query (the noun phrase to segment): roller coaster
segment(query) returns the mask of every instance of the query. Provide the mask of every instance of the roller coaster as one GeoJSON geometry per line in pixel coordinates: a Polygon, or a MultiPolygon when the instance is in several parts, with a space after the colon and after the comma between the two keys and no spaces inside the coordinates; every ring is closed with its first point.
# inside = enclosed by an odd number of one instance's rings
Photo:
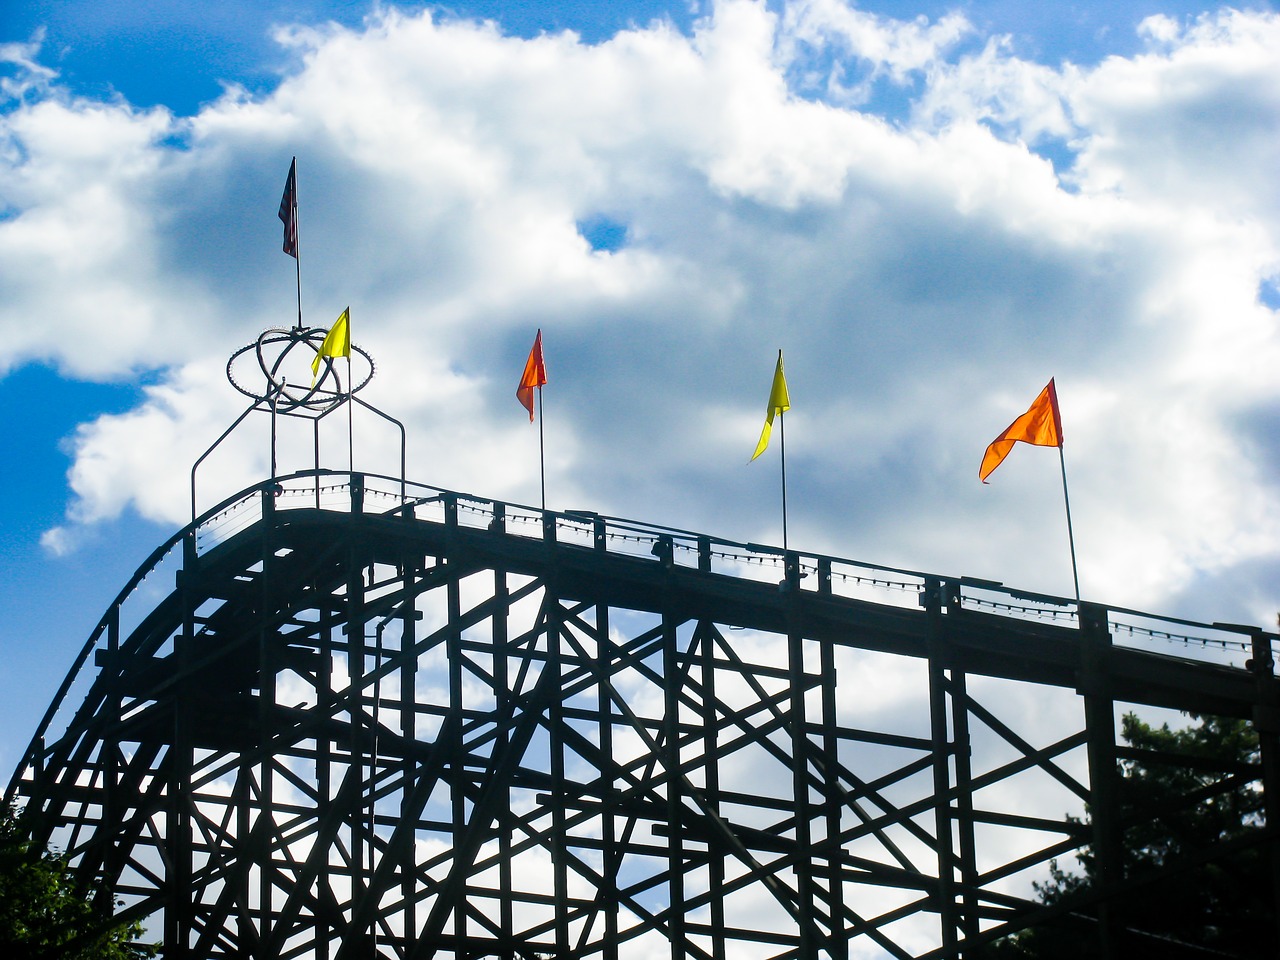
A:
{"type": "Polygon", "coordinates": [[[1262,901],[1280,905],[1280,697],[1273,652],[1278,635],[1249,626],[1199,623],[1008,589],[1000,583],[918,573],[578,511],[537,509],[412,483],[400,476],[320,469],[320,420],[361,401],[325,375],[297,394],[280,371],[288,350],[317,347],[324,330],[267,331],[256,346],[268,390],[253,392],[227,371],[252,404],[226,434],[254,410],[272,415],[272,477],[196,515],[196,465],[192,472],[192,522],[157,548],[120,592],[83,646],[7,787],[33,840],[61,850],[78,877],[102,890],[104,912],[142,924],[165,958],[542,960],[976,958],[1018,930],[1052,925],[1081,945],[1081,956],[1115,957],[1151,940],[1129,907],[1137,897],[1260,857],[1267,864],[1262,901]],[[1259,739],[1257,762],[1138,750],[1116,735],[1120,716],[1133,709],[1246,719],[1259,739]],[[1125,854],[1142,830],[1245,794],[1258,808],[1229,840],[1178,847],[1154,869],[1135,870],[1125,854]],[[274,476],[278,417],[307,415],[315,425],[315,469],[274,476]],[[1197,788],[1139,808],[1123,788],[1135,763],[1195,772],[1197,788]],[[1091,884],[1052,904],[1035,895],[1051,864],[1080,854],[1093,864],[1091,884]]]}
{"type": "MultiPolygon", "coordinates": [[[[1261,736],[1262,762],[1250,770],[1222,769],[1210,789],[1168,803],[1195,806],[1242,787],[1264,792],[1267,811],[1249,842],[1275,852],[1277,686],[1270,633],[1243,626],[1181,622],[967,581],[736,542],[583,512],[542,511],[358,473],[313,470],[261,483],[213,508],[161,546],[126,585],[84,647],[9,787],[41,840],[60,847],[79,871],[104,880],[127,918],[141,919],[169,957],[512,957],[955,957],[1067,911],[1038,903],[1029,889],[1048,861],[1090,848],[1103,883],[1068,908],[1102,942],[1124,943],[1124,898],[1152,878],[1124,875],[1125,832],[1162,811],[1127,809],[1117,789],[1127,749],[1116,740],[1117,713],[1137,705],[1251,719],[1261,736]]],[[[1234,853],[1223,848],[1165,866],[1186,876],[1234,853]]]]}

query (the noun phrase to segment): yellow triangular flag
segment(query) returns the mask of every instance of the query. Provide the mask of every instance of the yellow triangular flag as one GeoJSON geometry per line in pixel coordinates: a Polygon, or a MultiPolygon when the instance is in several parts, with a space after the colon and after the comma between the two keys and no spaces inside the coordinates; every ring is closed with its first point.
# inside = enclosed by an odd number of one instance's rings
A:
{"type": "Polygon", "coordinates": [[[313,385],[318,374],[321,361],[323,357],[350,357],[351,349],[349,323],[349,307],[347,307],[335,322],[326,336],[317,354],[312,363],[313,377],[313,385]]]}
{"type": "Polygon", "coordinates": [[[790,409],[789,395],[783,368],[783,355],[780,349],[769,398],[766,419],[758,444],[751,458],[752,462],[767,448],[775,415],[783,413],[790,409]]]}

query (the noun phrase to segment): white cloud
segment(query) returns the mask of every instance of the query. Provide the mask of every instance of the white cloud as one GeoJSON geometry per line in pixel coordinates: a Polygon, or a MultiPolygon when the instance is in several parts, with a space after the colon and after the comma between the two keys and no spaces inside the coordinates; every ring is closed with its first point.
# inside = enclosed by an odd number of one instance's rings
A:
{"type": "MultiPolygon", "coordinates": [[[[69,516],[74,522],[89,524],[118,515],[127,504],[134,504],[143,516],[166,523],[190,520],[190,468],[239,412],[235,395],[219,387],[223,384],[221,363],[198,362],[183,366],[164,384],[146,389],[146,399],[140,407],[122,415],[105,415],[81,427],[72,442],[75,457],[68,481],[76,496],[69,516]]],[[[269,442],[259,430],[260,444],[239,443],[235,455],[210,464],[225,475],[220,488],[247,486],[269,475],[269,442]]]]}
{"type": "Polygon", "coordinates": [[[884,75],[900,85],[909,82],[914,74],[932,69],[963,40],[973,34],[973,27],[963,15],[950,11],[935,23],[922,16],[906,22],[868,12],[838,0],[798,0],[785,5],[784,24],[779,46],[789,61],[784,65],[797,72],[808,85],[818,87],[837,99],[855,102],[866,101],[876,80],[884,75]],[[849,73],[857,74],[860,67],[866,72],[854,82],[844,80],[849,73]],[[834,58],[828,62],[822,55],[832,53],[834,58]]]}
{"type": "Polygon", "coordinates": [[[1070,64],[1058,69],[1022,60],[1015,56],[1008,37],[990,38],[979,54],[960,58],[955,64],[943,63],[933,65],[929,84],[917,107],[917,120],[937,127],[958,120],[981,120],[1012,131],[1016,136],[1030,143],[1036,143],[1048,138],[1068,138],[1077,131],[1068,110],[1067,91],[1077,72],[1070,64]]]}
{"type": "MultiPolygon", "coordinates": [[[[778,15],[745,0],[723,0],[689,37],[662,23],[587,45],[571,33],[515,39],[490,26],[397,13],[377,14],[364,30],[294,28],[279,35],[296,57],[292,75],[261,98],[234,89],[190,119],[63,96],[55,82],[0,115],[0,196],[14,215],[0,222],[0,318],[10,366],[41,357],[80,377],[161,371],[138,410],[86,424],[77,436],[70,521],[50,542],[128,507],[176,523],[188,515],[188,464],[239,411],[218,359],[293,316],[293,263],[281,253],[276,207],[290,155],[299,155],[304,311],[321,327],[350,303],[355,337],[380,363],[368,398],[407,422],[413,478],[492,496],[537,502],[536,437],[511,396],[535,327],[543,327],[552,379],[546,392],[551,505],[593,508],[750,540],[780,539],[775,459],[744,465],[758,431],[775,349],[784,347],[795,406],[788,416],[793,544],[898,565],[983,576],[1051,592],[1069,591],[1056,456],[1021,449],[985,489],[975,480],[982,447],[1056,375],[1063,404],[1084,591],[1117,603],[1158,605],[1221,571],[1275,559],[1280,502],[1267,458],[1276,458],[1276,314],[1256,300],[1260,282],[1277,273],[1276,138],[1280,17],[1227,11],[1185,24],[1148,20],[1144,53],[1083,68],[1020,61],[999,37],[969,50],[974,28],[960,17],[898,23],[831,0],[787,4],[778,15]],[[840,77],[886,77],[913,96],[911,116],[892,120],[855,105],[840,77]],[[616,252],[593,251],[575,224],[596,215],[626,226],[627,243],[616,252]]],[[[244,455],[209,467],[207,503],[265,471],[265,443],[251,439],[244,455]]],[[[368,427],[356,458],[394,464],[396,438],[368,427]]],[[[281,459],[306,467],[308,442],[288,439],[281,459]]]]}
{"type": "Polygon", "coordinates": [[[1111,189],[1150,204],[1204,208],[1232,221],[1243,218],[1265,224],[1270,238],[1272,269],[1277,269],[1275,250],[1280,191],[1272,172],[1280,161],[1280,148],[1273,134],[1280,112],[1280,65],[1273,53],[1280,42],[1280,17],[1226,10],[1180,26],[1163,17],[1143,21],[1149,49],[1133,59],[1110,58],[1082,79],[1073,93],[1073,112],[1087,135],[1083,140],[1079,175],[1083,186],[1092,191],[1111,189]]]}
{"type": "Polygon", "coordinates": [[[22,100],[28,96],[47,92],[49,85],[58,75],[55,71],[38,62],[41,44],[44,40],[44,31],[38,31],[29,43],[14,42],[0,43],[0,64],[13,64],[13,76],[0,76],[0,98],[22,100]]]}

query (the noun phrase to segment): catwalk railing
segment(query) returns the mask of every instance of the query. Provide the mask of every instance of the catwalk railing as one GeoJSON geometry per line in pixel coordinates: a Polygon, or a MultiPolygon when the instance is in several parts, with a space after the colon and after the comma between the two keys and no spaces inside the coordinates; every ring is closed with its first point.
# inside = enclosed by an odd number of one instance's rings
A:
{"type": "Polygon", "coordinates": [[[170,956],[674,956],[847,957],[869,948],[893,957],[960,956],[1034,923],[1071,921],[1108,946],[1146,935],[1127,923],[1125,905],[1166,880],[1125,872],[1126,832],[1151,816],[1126,807],[1121,772],[1138,757],[1116,740],[1117,714],[1129,709],[1176,710],[1249,719],[1261,738],[1258,763],[1215,770],[1211,757],[1158,758],[1206,772],[1200,789],[1160,815],[1244,792],[1258,800],[1244,840],[1190,854],[1168,874],[1184,878],[1254,848],[1275,857],[1277,686],[1270,633],[1241,625],[1201,623],[1011,590],[1002,584],[895,569],[575,511],[547,512],[370,475],[310,472],[263,483],[222,503],[157,549],[120,594],[82,649],[9,786],[41,839],[59,844],[84,873],[106,877],[128,916],[145,919],[170,956]],[[1089,848],[1100,882],[1064,906],[1044,908],[1030,890],[1050,861],[1089,848]]]}

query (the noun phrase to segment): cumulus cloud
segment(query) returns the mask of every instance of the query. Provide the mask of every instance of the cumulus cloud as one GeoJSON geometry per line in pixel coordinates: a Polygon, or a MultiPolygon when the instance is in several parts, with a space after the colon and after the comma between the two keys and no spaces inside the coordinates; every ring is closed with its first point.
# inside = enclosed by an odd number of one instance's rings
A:
{"type": "Polygon", "coordinates": [[[1086,134],[1077,176],[1083,186],[1093,192],[1113,190],[1147,204],[1198,208],[1231,222],[1241,218],[1264,227],[1267,237],[1262,249],[1275,271],[1280,188],[1270,173],[1280,161],[1280,148],[1273,134],[1280,111],[1280,65],[1273,54],[1280,39],[1280,17],[1226,10],[1184,24],[1159,16],[1144,21],[1141,29],[1148,48],[1134,59],[1110,58],[1081,80],[1073,95],[1073,111],[1086,134]]]}
{"type": "MultiPolygon", "coordinates": [[[[136,411],[84,424],[76,437],[68,522],[50,541],[126,509],[177,523],[189,513],[188,464],[239,411],[219,364],[264,328],[293,322],[294,266],[281,252],[275,209],[291,155],[299,156],[303,307],[309,323],[323,327],[350,304],[355,338],[379,360],[369,397],[408,424],[413,478],[491,496],[537,501],[536,439],[511,395],[535,328],[543,327],[551,379],[545,392],[550,506],[591,508],[752,540],[780,539],[775,460],[745,465],[758,432],[776,349],[785,349],[794,407],[787,420],[792,542],[811,549],[1067,593],[1069,582],[1057,457],[1026,447],[982,488],[975,475],[983,447],[1056,375],[1062,401],[1084,592],[1129,606],[1167,603],[1235,569],[1259,572],[1278,559],[1276,317],[1257,292],[1278,273],[1275,116],[1280,115],[1279,17],[1226,10],[1191,22],[1146,21],[1143,52],[1087,68],[1020,61],[1002,38],[980,38],[962,17],[900,23],[833,0],[764,4],[721,0],[688,36],[661,22],[589,45],[570,33],[515,39],[491,24],[382,11],[361,29],[294,27],[280,33],[295,69],[267,95],[232,89],[191,118],[68,96],[28,49],[10,57],[45,86],[10,95],[0,122],[0,278],[6,366],[46,361],[77,377],[119,378],[150,370],[160,380],[136,411]],[[899,84],[912,98],[910,115],[888,118],[849,91],[871,77],[899,84]],[[581,228],[596,217],[618,226],[625,242],[597,250],[581,228]]],[[[201,475],[211,501],[264,472],[265,446],[259,438],[201,475]]],[[[390,464],[396,440],[360,427],[358,459],[390,464]]],[[[301,441],[282,456],[305,468],[309,448],[301,441]]]]}
{"type": "Polygon", "coordinates": [[[0,44],[0,65],[6,65],[6,75],[0,77],[0,95],[6,100],[23,100],[29,95],[37,95],[47,92],[49,85],[58,75],[55,71],[38,62],[39,52],[44,39],[44,31],[38,31],[35,37],[28,43],[12,42],[0,44]]]}
{"type": "Polygon", "coordinates": [[[786,67],[807,85],[824,91],[827,96],[845,102],[860,103],[870,99],[875,82],[883,77],[901,85],[913,82],[917,75],[934,69],[963,40],[973,34],[973,27],[963,15],[952,11],[933,23],[923,16],[903,21],[865,11],[840,0],[795,0],[785,6],[783,27],[779,39],[786,67]]]}

